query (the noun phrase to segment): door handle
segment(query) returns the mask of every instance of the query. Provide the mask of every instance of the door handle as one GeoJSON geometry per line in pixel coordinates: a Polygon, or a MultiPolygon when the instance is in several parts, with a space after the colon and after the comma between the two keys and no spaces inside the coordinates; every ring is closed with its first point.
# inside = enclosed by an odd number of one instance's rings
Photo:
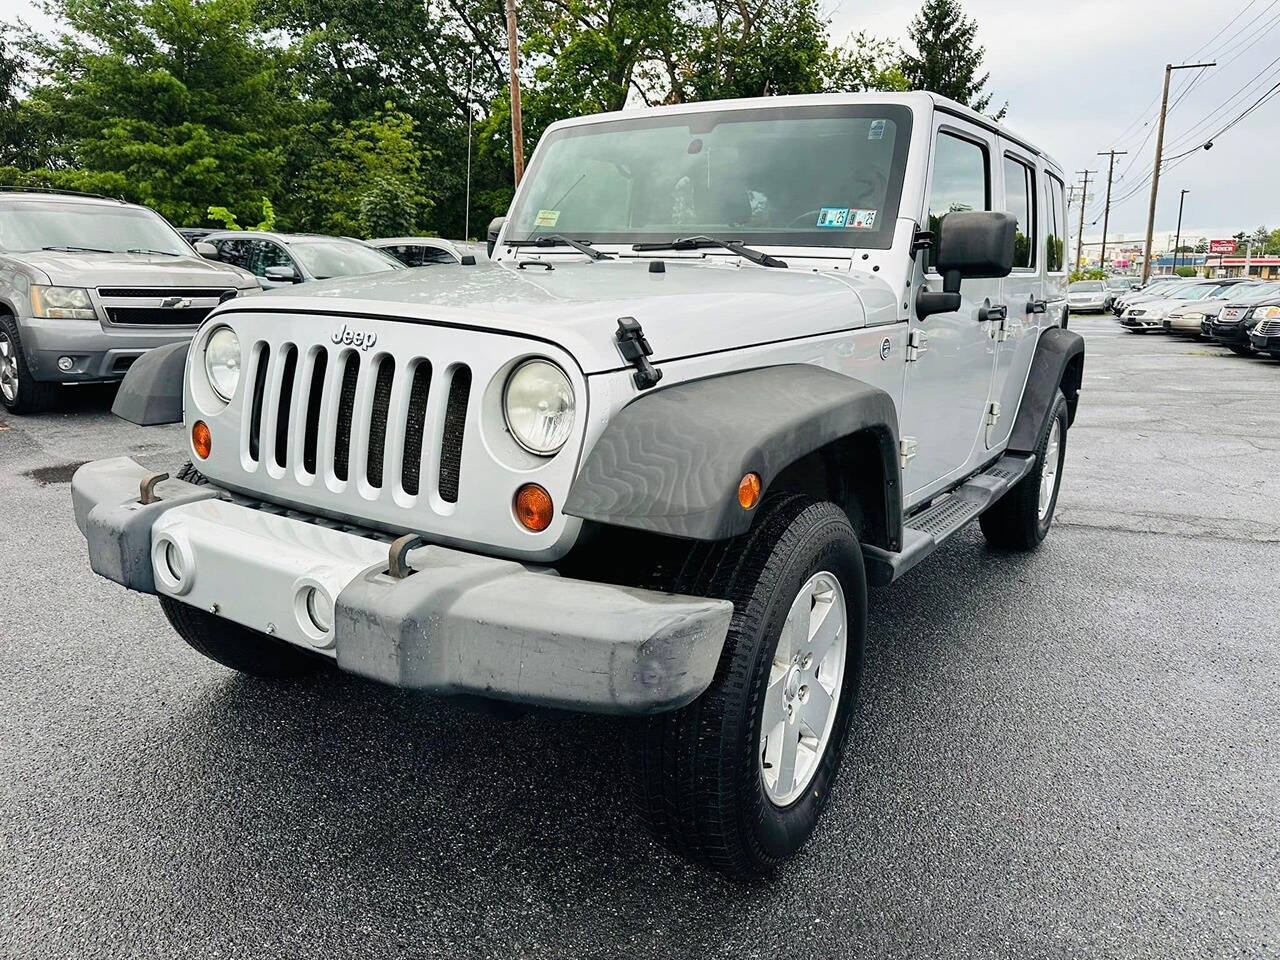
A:
{"type": "Polygon", "coordinates": [[[1038,314],[1047,312],[1048,301],[1044,299],[1040,299],[1032,298],[1028,305],[1028,312],[1038,314]]]}
{"type": "Polygon", "coordinates": [[[978,318],[979,322],[993,321],[1003,321],[1007,319],[1008,313],[1007,306],[1003,304],[993,305],[985,303],[978,309],[978,318]]]}

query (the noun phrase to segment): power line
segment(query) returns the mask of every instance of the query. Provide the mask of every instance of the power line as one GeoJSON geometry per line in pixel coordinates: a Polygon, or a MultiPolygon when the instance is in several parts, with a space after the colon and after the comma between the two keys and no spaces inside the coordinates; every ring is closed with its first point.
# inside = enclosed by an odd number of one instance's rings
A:
{"type": "Polygon", "coordinates": [[[1280,92],[1280,81],[1274,85],[1261,97],[1216,133],[1207,139],[1205,143],[1196,146],[1182,153],[1170,158],[1170,161],[1185,157],[1212,146],[1213,141],[1237,124],[1275,95],[1280,92]]]}

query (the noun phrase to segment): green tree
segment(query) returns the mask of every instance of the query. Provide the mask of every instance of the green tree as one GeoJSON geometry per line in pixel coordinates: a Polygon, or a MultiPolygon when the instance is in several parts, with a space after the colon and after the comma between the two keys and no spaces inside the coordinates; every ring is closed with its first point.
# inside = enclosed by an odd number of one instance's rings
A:
{"type": "Polygon", "coordinates": [[[282,53],[259,36],[250,0],[51,0],[48,10],[60,18],[67,31],[48,42],[33,42],[32,58],[42,64],[42,81],[31,91],[31,108],[51,118],[49,167],[73,167],[119,177],[129,197],[151,205],[176,223],[199,224],[211,202],[221,202],[248,219],[263,194],[279,190],[279,128],[290,120],[277,83],[282,53]]]}
{"type": "MultiPolygon", "coordinates": [[[[966,16],[958,0],[926,0],[909,26],[908,35],[916,53],[904,53],[901,69],[911,89],[927,90],[953,99],[979,112],[985,112],[989,109],[993,95],[985,90],[990,74],[978,74],[986,51],[976,42],[977,22],[966,16]]],[[[1002,119],[1007,111],[1007,103],[994,113],[994,119],[1002,119]]]]}
{"type": "Polygon", "coordinates": [[[901,68],[902,53],[897,44],[891,41],[876,38],[864,32],[859,32],[842,45],[831,47],[828,52],[824,90],[828,92],[859,92],[873,90],[895,92],[909,90],[910,86],[901,68]]]}

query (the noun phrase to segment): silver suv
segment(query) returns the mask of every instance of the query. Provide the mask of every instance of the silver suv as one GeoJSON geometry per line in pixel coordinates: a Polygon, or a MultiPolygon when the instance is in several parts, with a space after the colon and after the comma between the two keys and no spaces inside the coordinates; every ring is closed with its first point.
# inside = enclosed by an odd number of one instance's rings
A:
{"type": "MultiPolygon", "coordinates": [[[[1064,171],[1044,153],[971,109],[921,93],[767,98],[644,109],[556,123],[542,137],[495,242],[494,262],[316,283],[220,306],[188,348],[164,348],[141,361],[120,391],[150,421],[184,422],[191,458],[171,480],[123,456],[82,466],[72,481],[74,509],[95,572],[158,598],[175,630],[200,653],[247,673],[282,677],[329,666],[437,695],[630,716],[628,761],[641,817],[674,850],[734,875],[773,871],[805,843],[836,782],[862,673],[869,584],[892,583],[975,519],[994,548],[1030,551],[1050,532],[1083,370],[1084,341],[1062,326],[1066,308],[1064,171]]],[[[972,590],[998,594],[1003,584],[975,571],[972,590]]]]}
{"type": "Polygon", "coordinates": [[[259,288],[251,276],[237,269],[203,260],[163,218],[147,208],[107,198],[76,194],[0,191],[0,403],[15,414],[43,410],[54,400],[59,384],[118,381],[140,355],[155,347],[189,339],[200,322],[219,302],[259,288]]]}

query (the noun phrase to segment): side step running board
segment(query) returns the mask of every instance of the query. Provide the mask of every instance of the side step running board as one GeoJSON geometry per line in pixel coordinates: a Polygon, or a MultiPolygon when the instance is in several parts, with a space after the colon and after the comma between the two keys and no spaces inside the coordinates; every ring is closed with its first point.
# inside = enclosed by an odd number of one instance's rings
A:
{"type": "Polygon", "coordinates": [[[913,567],[998,500],[1031,471],[1035,461],[1034,455],[1009,455],[1003,457],[985,471],[974,476],[952,492],[937,499],[926,509],[907,518],[903,531],[901,552],[893,552],[869,545],[862,546],[868,581],[880,585],[891,583],[913,567]]]}

